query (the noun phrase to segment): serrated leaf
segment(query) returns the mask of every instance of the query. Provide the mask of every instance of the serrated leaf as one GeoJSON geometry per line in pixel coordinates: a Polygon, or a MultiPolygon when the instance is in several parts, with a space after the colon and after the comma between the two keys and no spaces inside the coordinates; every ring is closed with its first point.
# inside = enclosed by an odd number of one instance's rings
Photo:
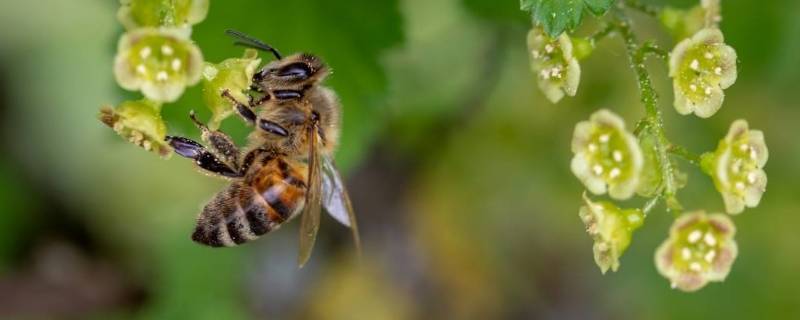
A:
{"type": "Polygon", "coordinates": [[[595,15],[603,15],[610,7],[615,0],[521,0],[520,5],[520,9],[531,11],[532,17],[535,23],[541,25],[547,34],[552,37],[556,37],[565,31],[577,28],[579,25],[584,15],[584,11],[588,11],[595,15]]]}

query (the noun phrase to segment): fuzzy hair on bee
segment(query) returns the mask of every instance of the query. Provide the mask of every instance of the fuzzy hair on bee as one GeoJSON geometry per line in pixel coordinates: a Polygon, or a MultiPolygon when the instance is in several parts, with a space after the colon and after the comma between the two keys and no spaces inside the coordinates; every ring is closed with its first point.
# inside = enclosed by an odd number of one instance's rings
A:
{"type": "Polygon", "coordinates": [[[237,101],[227,90],[221,94],[228,98],[237,114],[255,129],[249,134],[247,148],[239,149],[228,135],[220,131],[212,130],[190,113],[190,117],[201,132],[201,138],[209,147],[185,137],[168,136],[166,140],[178,155],[191,159],[203,171],[231,180],[231,184],[215,196],[203,209],[191,238],[196,242],[213,247],[235,246],[255,239],[297,216],[301,216],[299,265],[303,265],[310,257],[320,220],[319,216],[322,206],[334,219],[351,228],[357,251],[360,245],[355,216],[346,189],[333,161],[333,156],[338,144],[341,121],[341,105],[334,91],[319,84],[329,75],[329,69],[319,57],[306,53],[296,54],[283,58],[276,49],[242,33],[228,30],[228,34],[237,38],[237,43],[271,52],[277,60],[270,62],[254,74],[248,103],[237,101]]]}

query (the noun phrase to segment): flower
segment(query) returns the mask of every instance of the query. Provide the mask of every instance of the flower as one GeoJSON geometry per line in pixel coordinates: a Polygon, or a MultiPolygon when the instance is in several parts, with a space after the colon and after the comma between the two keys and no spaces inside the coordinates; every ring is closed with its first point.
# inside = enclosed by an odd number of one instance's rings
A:
{"type": "Polygon", "coordinates": [[[655,261],[658,272],[671,281],[671,287],[686,291],[697,291],[711,281],[721,282],[726,278],[738,253],[738,247],[734,240],[735,228],[732,221],[725,214],[714,214],[708,215],[703,211],[695,211],[684,214],[674,222],[671,228],[669,238],[656,250],[655,261]]]}
{"type": "Polygon", "coordinates": [[[178,27],[185,29],[204,20],[208,12],[209,4],[209,0],[175,0],[171,1],[155,0],[120,0],[121,6],[117,13],[118,20],[129,30],[132,30],[143,27],[157,27],[161,26],[174,27],[178,27]]]}
{"type": "Polygon", "coordinates": [[[170,155],[172,150],[164,141],[167,129],[165,124],[160,115],[160,104],[156,102],[144,99],[137,101],[126,101],[122,103],[115,109],[110,106],[106,106],[101,109],[98,117],[103,123],[112,128],[122,137],[139,146],[149,151],[153,151],[166,158],[170,155]]]}
{"type": "Polygon", "coordinates": [[[643,158],[641,150],[636,138],[625,130],[624,122],[620,117],[610,111],[603,109],[592,114],[589,121],[584,121],[577,124],[575,128],[572,143],[572,150],[574,154],[571,164],[571,170],[583,183],[589,191],[595,194],[604,194],[607,189],[610,196],[615,199],[622,200],[630,198],[637,189],[643,165],[643,158]]]}
{"type": "Polygon", "coordinates": [[[732,123],[728,133],[720,143],[715,151],[707,153],[702,156],[701,163],[703,170],[712,177],[715,187],[721,194],[725,204],[726,212],[733,214],[741,213],[747,207],[756,207],[766,189],[767,177],[763,169],[768,159],[768,151],[765,141],[763,132],[759,130],[748,130],[748,123],[744,120],[737,120],[732,123]]]}
{"type": "Polygon", "coordinates": [[[148,99],[161,102],[172,102],[178,99],[184,91],[186,86],[194,85],[200,80],[203,58],[199,48],[184,36],[176,29],[156,28],[144,28],[128,32],[122,36],[119,42],[117,55],[115,59],[114,72],[117,81],[122,88],[129,90],[140,90],[148,99]]]}
{"type": "Polygon", "coordinates": [[[722,32],[715,28],[707,28],[699,31],[690,38],[683,40],[675,47],[670,56],[669,67],[669,75],[673,80],[673,85],[675,97],[674,106],[678,113],[685,115],[693,113],[702,118],[708,118],[717,112],[723,103],[724,97],[723,89],[730,87],[736,80],[737,76],[736,61],[737,57],[734,49],[725,44],[722,32]]]}
{"type": "Polygon", "coordinates": [[[553,39],[546,35],[541,28],[537,28],[532,29],[528,34],[527,41],[530,55],[532,71],[537,75],[539,87],[545,95],[552,103],[556,103],[562,99],[565,94],[571,96],[575,96],[580,80],[580,66],[576,58],[573,53],[573,45],[568,35],[562,34],[558,37],[553,39]]]}
{"type": "Polygon", "coordinates": [[[585,225],[587,233],[594,238],[593,250],[595,262],[604,274],[610,269],[616,272],[620,265],[619,259],[630,244],[632,233],[642,225],[644,220],[644,213],[639,209],[621,209],[610,202],[605,201],[594,203],[584,194],[585,205],[580,208],[579,215],[585,225]]]}
{"type": "Polygon", "coordinates": [[[213,114],[209,126],[213,129],[218,126],[220,122],[233,113],[233,109],[232,102],[227,98],[221,95],[223,91],[228,90],[234,98],[240,101],[247,101],[247,96],[242,92],[249,89],[254,74],[261,61],[258,57],[257,51],[250,49],[246,49],[242,58],[233,58],[227,59],[218,64],[205,63],[202,74],[203,80],[203,98],[205,103],[211,110],[213,114]]]}

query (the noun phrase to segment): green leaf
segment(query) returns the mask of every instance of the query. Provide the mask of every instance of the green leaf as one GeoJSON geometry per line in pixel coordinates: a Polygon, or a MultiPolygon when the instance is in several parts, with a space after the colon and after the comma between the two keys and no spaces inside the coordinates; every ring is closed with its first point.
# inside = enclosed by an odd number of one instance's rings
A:
{"type": "Polygon", "coordinates": [[[532,17],[535,23],[541,25],[549,36],[556,37],[565,31],[573,29],[579,26],[583,17],[584,11],[588,11],[597,16],[604,14],[610,7],[615,0],[521,0],[520,7],[522,10],[531,11],[532,17]]]}

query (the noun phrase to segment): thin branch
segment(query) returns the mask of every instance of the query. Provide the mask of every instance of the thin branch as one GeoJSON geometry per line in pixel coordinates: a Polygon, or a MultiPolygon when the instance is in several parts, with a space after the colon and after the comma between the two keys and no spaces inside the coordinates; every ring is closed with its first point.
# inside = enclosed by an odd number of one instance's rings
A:
{"type": "Polygon", "coordinates": [[[631,66],[635,73],[641,97],[646,113],[644,124],[637,126],[638,134],[652,134],[655,138],[655,150],[660,163],[663,185],[663,195],[671,209],[678,203],[675,195],[677,188],[677,184],[675,180],[674,169],[667,150],[668,146],[672,145],[666,137],[663,128],[663,119],[657,104],[657,94],[654,88],[648,71],[644,63],[647,50],[641,49],[649,46],[639,46],[637,39],[630,26],[630,21],[623,12],[619,11],[618,16],[614,21],[625,43],[626,50],[631,66]]]}
{"type": "Polygon", "coordinates": [[[691,164],[700,167],[700,155],[695,154],[683,147],[675,144],[670,144],[667,150],[670,154],[677,156],[685,160],[691,164]]]}
{"type": "Polygon", "coordinates": [[[622,4],[626,7],[643,13],[649,15],[653,17],[658,17],[662,9],[660,7],[652,5],[644,4],[639,0],[624,0],[622,4]]]}

